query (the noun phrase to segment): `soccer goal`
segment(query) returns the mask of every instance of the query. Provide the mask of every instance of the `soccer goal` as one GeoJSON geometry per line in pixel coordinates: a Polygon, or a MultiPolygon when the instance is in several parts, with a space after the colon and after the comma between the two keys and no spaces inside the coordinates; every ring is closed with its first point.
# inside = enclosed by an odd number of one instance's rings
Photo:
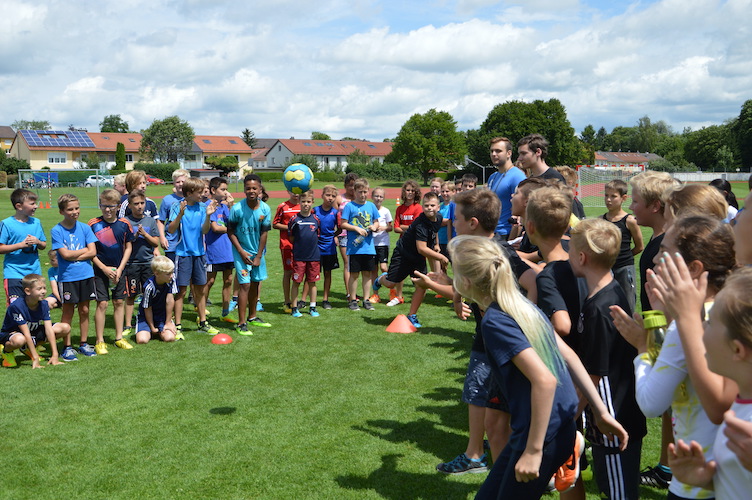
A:
{"type": "MultiPolygon", "coordinates": [[[[577,170],[578,178],[576,188],[576,195],[582,203],[584,207],[604,207],[604,203],[605,185],[612,180],[619,179],[629,184],[630,179],[641,172],[645,171],[645,165],[639,165],[631,164],[629,165],[578,165],[577,170]]],[[[625,208],[631,203],[631,190],[630,190],[625,208]]]]}
{"type": "Polygon", "coordinates": [[[36,192],[41,207],[55,208],[57,199],[61,194],[68,193],[76,194],[79,198],[81,208],[98,208],[97,202],[100,191],[112,186],[109,180],[109,176],[101,176],[96,169],[47,169],[41,170],[19,169],[17,186],[36,192]]]}

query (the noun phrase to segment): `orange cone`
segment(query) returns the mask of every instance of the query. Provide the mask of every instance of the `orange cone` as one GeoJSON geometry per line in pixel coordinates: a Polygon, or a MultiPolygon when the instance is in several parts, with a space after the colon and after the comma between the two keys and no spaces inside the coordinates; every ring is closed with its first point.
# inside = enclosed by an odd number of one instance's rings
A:
{"type": "Polygon", "coordinates": [[[409,320],[406,315],[400,314],[394,319],[386,329],[387,332],[394,333],[412,333],[418,331],[412,324],[409,320]]]}
{"type": "Polygon", "coordinates": [[[44,208],[49,209],[51,208],[50,202],[47,202],[46,205],[47,206],[44,208]]]}

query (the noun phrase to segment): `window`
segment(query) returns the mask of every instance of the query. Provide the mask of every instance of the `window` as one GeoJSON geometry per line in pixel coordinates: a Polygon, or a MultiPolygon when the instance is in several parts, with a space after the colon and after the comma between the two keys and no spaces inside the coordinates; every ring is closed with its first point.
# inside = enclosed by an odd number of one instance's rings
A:
{"type": "Polygon", "coordinates": [[[315,143],[317,147],[318,146],[323,147],[324,145],[324,144],[320,142],[317,142],[315,143]]]}
{"type": "Polygon", "coordinates": [[[371,148],[375,149],[376,147],[375,145],[371,144],[367,145],[371,148]]]}
{"type": "Polygon", "coordinates": [[[313,145],[309,142],[304,142],[303,145],[305,146],[310,147],[313,145]]]}
{"type": "Polygon", "coordinates": [[[237,141],[233,139],[230,139],[229,142],[231,144],[237,144],[237,141]]]}
{"type": "Polygon", "coordinates": [[[196,161],[197,157],[196,154],[186,154],[185,156],[186,160],[191,161],[196,161]]]}
{"type": "Polygon", "coordinates": [[[110,162],[115,162],[115,155],[113,154],[109,155],[108,154],[107,161],[110,162]]]}
{"type": "Polygon", "coordinates": [[[211,144],[211,141],[208,139],[203,139],[203,143],[207,144],[211,144]]]}
{"type": "Polygon", "coordinates": [[[271,158],[272,162],[272,165],[276,165],[276,158],[274,157],[271,158]]]}
{"type": "Polygon", "coordinates": [[[278,146],[278,151],[281,151],[281,145],[278,146]]]}
{"type": "Polygon", "coordinates": [[[239,163],[239,155],[226,155],[226,157],[228,157],[235,158],[239,163]]]}
{"type": "Polygon", "coordinates": [[[67,157],[66,153],[54,153],[50,152],[52,153],[48,153],[48,163],[55,164],[65,164],[67,161],[67,157]]]}
{"type": "Polygon", "coordinates": [[[134,138],[129,138],[129,142],[135,143],[136,142],[134,138]]]}
{"type": "Polygon", "coordinates": [[[126,154],[125,157],[125,161],[128,162],[133,162],[133,154],[126,154]]]}

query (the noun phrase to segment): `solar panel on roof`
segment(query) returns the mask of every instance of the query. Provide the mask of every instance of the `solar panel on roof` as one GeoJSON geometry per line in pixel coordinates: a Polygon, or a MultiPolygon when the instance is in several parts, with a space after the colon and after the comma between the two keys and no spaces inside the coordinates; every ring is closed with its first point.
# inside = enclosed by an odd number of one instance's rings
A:
{"type": "Polygon", "coordinates": [[[86,132],[80,131],[57,131],[35,130],[22,130],[21,132],[28,145],[32,147],[77,147],[94,148],[95,146],[86,132]]]}

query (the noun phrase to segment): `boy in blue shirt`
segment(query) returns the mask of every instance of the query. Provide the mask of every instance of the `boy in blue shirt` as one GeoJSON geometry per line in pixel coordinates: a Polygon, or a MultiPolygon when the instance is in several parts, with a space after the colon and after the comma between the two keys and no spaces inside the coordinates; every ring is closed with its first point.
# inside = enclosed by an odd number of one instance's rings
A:
{"type": "Polygon", "coordinates": [[[115,336],[115,345],[122,349],[129,349],[133,347],[127,340],[123,339],[124,301],[126,294],[126,279],[125,270],[131,255],[134,238],[130,224],[124,219],[120,219],[116,216],[120,195],[113,189],[106,189],[98,196],[102,216],[91,219],[89,225],[97,239],[97,254],[92,260],[94,267],[94,281],[97,305],[95,310],[96,354],[101,355],[109,353],[104,338],[105,317],[111,290],[114,314],[115,336]]]}
{"type": "MultiPolygon", "coordinates": [[[[205,294],[208,297],[218,272],[222,272],[222,320],[229,323],[237,324],[239,322],[229,315],[230,311],[229,307],[232,294],[234,264],[232,258],[232,245],[227,234],[227,222],[231,206],[235,203],[232,196],[227,190],[227,179],[220,177],[210,179],[209,187],[210,197],[217,202],[217,209],[211,216],[211,230],[205,235],[207,263],[207,282],[205,294]]],[[[207,200],[206,204],[212,202],[207,200]]]]}
{"type": "Polygon", "coordinates": [[[166,229],[170,222],[169,217],[173,205],[177,204],[183,200],[184,196],[182,188],[186,179],[190,177],[190,173],[184,169],[178,169],[172,173],[173,185],[174,193],[169,194],[164,197],[160,205],[158,215],[158,220],[161,221],[160,227],[160,243],[165,252],[165,255],[174,262],[175,258],[175,249],[179,236],[179,232],[171,233],[166,229]]]}
{"type": "Polygon", "coordinates": [[[174,264],[167,256],[157,256],[150,262],[150,268],[154,275],[144,283],[143,297],[139,307],[136,331],[136,342],[140,344],[148,343],[153,337],[158,336],[163,342],[172,342],[176,340],[177,332],[176,326],[172,319],[174,307],[174,295],[178,293],[178,289],[173,278],[174,264]]]}
{"type": "Polygon", "coordinates": [[[62,303],[58,287],[58,275],[59,271],[58,266],[57,251],[51,250],[47,253],[50,260],[50,266],[47,273],[48,279],[52,293],[47,298],[50,309],[61,307],[62,303]]]}
{"type": "Polygon", "coordinates": [[[373,306],[369,299],[372,280],[372,273],[376,265],[376,254],[372,234],[379,229],[379,215],[378,210],[374,204],[367,200],[369,188],[368,181],[362,178],[356,180],[354,184],[354,199],[347,204],[342,211],[341,220],[341,227],[347,231],[347,252],[350,274],[348,284],[348,290],[350,299],[349,306],[350,310],[356,311],[360,309],[356,297],[358,275],[362,273],[363,307],[367,310],[372,310],[373,306]]]}
{"type": "Polygon", "coordinates": [[[337,188],[333,185],[325,185],[322,190],[322,204],[314,208],[314,212],[320,222],[320,231],[318,243],[321,262],[321,268],[324,273],[324,285],[322,307],[327,310],[332,308],[329,298],[332,279],[332,270],[339,268],[337,253],[337,243],[335,239],[338,228],[338,211],[334,206],[338,193],[337,188]]]}
{"type": "Polygon", "coordinates": [[[21,281],[28,273],[41,274],[41,266],[37,250],[46,248],[46,238],[39,219],[33,217],[37,208],[37,194],[25,189],[16,189],[11,194],[11,202],[16,214],[0,222],[0,254],[5,254],[3,269],[4,287],[6,294],[6,307],[17,298],[25,296],[21,281]]]}
{"type": "MultiPolygon", "coordinates": [[[[97,254],[96,245],[97,239],[89,226],[78,221],[80,214],[80,201],[74,194],[62,194],[58,200],[58,207],[63,220],[51,229],[52,249],[57,251],[59,267],[58,285],[62,301],[62,322],[71,325],[74,309],[78,307],[80,334],[81,332],[79,352],[87,356],[95,356],[96,352],[87,342],[89,326],[89,302],[96,297],[93,268],[91,261],[97,254]]],[[[64,361],[77,361],[76,351],[71,347],[70,334],[65,337],[62,357],[64,361]]]]}
{"type": "Polygon", "coordinates": [[[264,255],[269,231],[273,225],[270,208],[261,198],[263,190],[260,177],[255,174],[247,174],[244,179],[244,189],[246,200],[233,204],[228,220],[228,236],[233,246],[234,265],[240,289],[238,297],[238,325],[235,331],[241,335],[253,335],[248,324],[260,326],[270,326],[255,315],[260,282],[267,278],[267,273],[264,255]],[[251,318],[246,322],[247,317],[251,318]]]}
{"type": "Polygon", "coordinates": [[[195,300],[199,318],[198,331],[214,335],[220,332],[206,321],[206,304],[205,287],[207,280],[204,241],[203,237],[210,229],[210,217],[215,212],[217,205],[214,199],[208,206],[199,202],[205,186],[203,181],[197,178],[187,178],[183,185],[184,200],[172,206],[168,232],[173,233],[180,231],[180,235],[175,248],[176,254],[175,258],[176,278],[179,291],[175,301],[175,317],[178,339],[182,338],[182,327],[181,322],[185,295],[189,285],[196,285],[194,289],[195,300]]]}
{"type": "Polygon", "coordinates": [[[300,195],[300,211],[289,222],[288,234],[293,246],[292,252],[293,256],[293,269],[291,294],[292,316],[297,318],[302,316],[297,307],[298,290],[301,283],[305,280],[308,286],[310,301],[309,312],[312,317],[318,317],[316,301],[317,291],[316,282],[320,280],[320,252],[319,247],[320,221],[317,216],[312,213],[312,208],[314,196],[312,191],[308,191],[300,195]]]}
{"type": "Polygon", "coordinates": [[[62,322],[53,325],[50,318],[48,302],[45,300],[47,292],[43,276],[36,274],[29,274],[21,280],[24,291],[24,298],[13,302],[7,309],[0,333],[0,349],[5,367],[16,367],[16,362],[12,351],[27,346],[26,354],[32,359],[32,368],[40,368],[40,357],[36,349],[37,343],[46,341],[50,343],[52,352],[48,364],[55,365],[60,364],[56,343],[56,339],[68,335],[70,331],[70,325],[62,322]]]}

